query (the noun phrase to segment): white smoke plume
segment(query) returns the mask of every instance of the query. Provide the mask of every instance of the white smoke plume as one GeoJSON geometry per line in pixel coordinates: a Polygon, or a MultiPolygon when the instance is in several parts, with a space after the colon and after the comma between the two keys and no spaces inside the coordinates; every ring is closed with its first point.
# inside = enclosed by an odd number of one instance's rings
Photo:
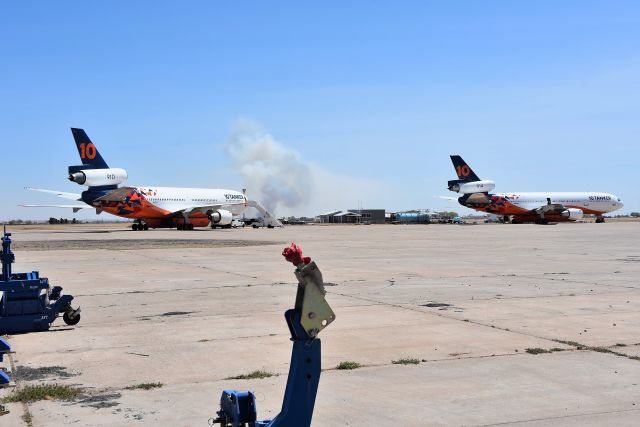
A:
{"type": "Polygon", "coordinates": [[[336,174],[303,159],[299,153],[286,147],[277,141],[259,125],[249,120],[239,120],[233,128],[226,149],[234,163],[234,167],[240,172],[249,198],[260,201],[267,209],[279,216],[313,216],[333,210],[354,208],[360,203],[376,208],[370,203],[379,203],[379,198],[384,185],[367,179],[357,179],[349,176],[336,174]]]}
{"type": "Polygon", "coordinates": [[[309,190],[314,188],[314,184],[310,165],[303,161],[301,157],[297,152],[288,149],[274,140],[272,136],[255,123],[247,120],[240,120],[234,127],[231,134],[230,141],[227,146],[228,152],[236,164],[251,198],[257,198],[268,210],[275,212],[280,208],[296,208],[308,202],[310,197],[309,190]]]}

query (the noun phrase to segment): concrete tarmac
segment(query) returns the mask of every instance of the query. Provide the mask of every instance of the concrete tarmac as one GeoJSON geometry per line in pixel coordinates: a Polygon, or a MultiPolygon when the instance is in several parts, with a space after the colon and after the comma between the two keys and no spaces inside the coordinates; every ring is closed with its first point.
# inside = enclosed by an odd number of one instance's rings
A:
{"type": "MultiPolygon", "coordinates": [[[[328,426],[638,425],[640,406],[640,223],[608,223],[604,224],[514,225],[452,225],[290,226],[283,229],[260,229],[130,232],[122,225],[45,226],[12,228],[17,272],[38,270],[82,306],[82,322],[71,328],[58,319],[49,332],[10,336],[18,386],[58,382],[83,389],[77,400],[5,404],[10,413],[0,417],[0,425],[137,425],[206,426],[217,410],[220,393],[227,388],[256,391],[260,420],[279,413],[287,375],[291,348],[283,311],[293,306],[297,283],[291,266],[280,255],[287,243],[296,242],[318,263],[327,285],[327,299],[336,313],[336,321],[321,333],[324,366],[312,425],[328,426]],[[260,369],[277,374],[267,379],[239,380],[226,379],[260,369]],[[342,361],[357,361],[364,367],[350,371],[334,369],[342,361]],[[146,390],[132,388],[141,383],[162,383],[163,387],[146,390]],[[413,365],[393,364],[403,358],[416,358],[420,363],[413,365]]],[[[9,395],[12,389],[2,389],[0,397],[9,395]]]]}

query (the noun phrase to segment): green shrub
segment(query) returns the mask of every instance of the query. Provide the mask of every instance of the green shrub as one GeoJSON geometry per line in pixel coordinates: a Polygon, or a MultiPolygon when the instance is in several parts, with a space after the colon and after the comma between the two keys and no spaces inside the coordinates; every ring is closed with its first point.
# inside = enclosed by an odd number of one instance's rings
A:
{"type": "Polygon", "coordinates": [[[363,366],[359,363],[355,361],[344,361],[339,363],[336,367],[336,369],[341,370],[351,370],[359,368],[363,366]]]}

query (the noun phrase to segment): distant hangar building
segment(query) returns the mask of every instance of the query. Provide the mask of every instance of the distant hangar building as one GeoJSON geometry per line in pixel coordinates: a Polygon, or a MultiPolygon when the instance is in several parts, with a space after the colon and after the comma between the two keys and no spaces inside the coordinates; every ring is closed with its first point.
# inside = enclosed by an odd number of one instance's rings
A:
{"type": "Polygon", "coordinates": [[[385,224],[385,209],[351,209],[346,211],[340,211],[342,210],[328,212],[324,214],[319,215],[319,222],[324,223],[353,224],[359,223],[368,224],[385,224]]]}

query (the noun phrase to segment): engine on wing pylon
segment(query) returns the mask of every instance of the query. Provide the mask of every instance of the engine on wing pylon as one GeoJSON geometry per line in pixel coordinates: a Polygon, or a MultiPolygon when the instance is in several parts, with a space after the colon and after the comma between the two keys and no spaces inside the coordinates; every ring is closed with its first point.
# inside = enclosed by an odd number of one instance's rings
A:
{"type": "Polygon", "coordinates": [[[128,177],[126,170],[119,168],[109,168],[105,169],[91,169],[81,170],[69,174],[68,179],[81,185],[85,185],[90,187],[110,185],[117,185],[126,181],[128,177]]]}
{"type": "Polygon", "coordinates": [[[218,225],[222,226],[231,224],[233,217],[232,213],[229,211],[220,209],[207,215],[212,224],[218,225]]]}
{"type": "Polygon", "coordinates": [[[464,194],[479,193],[489,192],[495,188],[495,182],[490,180],[480,180],[478,181],[473,181],[469,182],[461,181],[450,181],[448,188],[451,191],[464,194]]]}
{"type": "Polygon", "coordinates": [[[574,208],[570,208],[561,212],[562,217],[570,221],[575,221],[579,220],[583,218],[584,212],[580,209],[574,208]]]}

